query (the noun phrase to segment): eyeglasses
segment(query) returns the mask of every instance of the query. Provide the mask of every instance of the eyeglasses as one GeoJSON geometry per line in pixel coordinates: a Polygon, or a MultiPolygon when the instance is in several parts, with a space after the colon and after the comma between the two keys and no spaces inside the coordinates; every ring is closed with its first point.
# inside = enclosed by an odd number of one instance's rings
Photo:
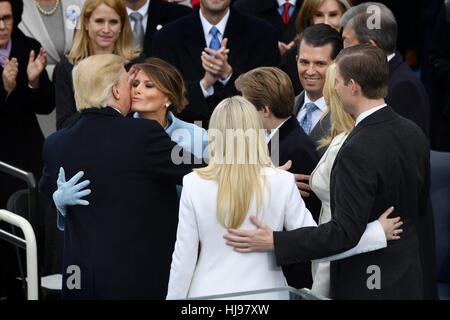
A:
{"type": "Polygon", "coordinates": [[[13,16],[9,14],[9,15],[2,16],[0,17],[0,21],[1,21],[6,25],[11,25],[13,22],[13,16]]]}

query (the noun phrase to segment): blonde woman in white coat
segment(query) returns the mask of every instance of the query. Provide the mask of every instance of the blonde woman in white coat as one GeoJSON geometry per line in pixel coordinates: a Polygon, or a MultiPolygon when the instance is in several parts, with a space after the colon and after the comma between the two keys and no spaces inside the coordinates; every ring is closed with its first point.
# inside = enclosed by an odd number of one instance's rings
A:
{"type": "MultiPolygon", "coordinates": [[[[256,215],[275,230],[291,230],[296,228],[316,225],[297,189],[293,174],[274,168],[269,156],[262,122],[255,107],[242,97],[234,97],[223,100],[215,109],[210,120],[209,133],[210,162],[206,168],[198,169],[184,177],[180,204],[177,237],[171,268],[167,299],[175,299],[271,288],[287,286],[280,266],[276,265],[274,252],[267,252],[244,254],[238,253],[226,244],[223,236],[228,228],[252,228],[250,217],[256,215]],[[230,137],[227,133],[235,133],[237,138],[230,137]]],[[[264,296],[260,295],[253,298],[277,299],[286,298],[284,293],[272,293],[264,296]]]]}
{"type": "MultiPolygon", "coordinates": [[[[84,0],[28,0],[24,2],[24,8],[21,22],[18,28],[27,36],[33,38],[40,42],[42,46],[47,52],[47,63],[46,70],[50,79],[53,79],[54,68],[59,62],[62,56],[70,50],[79,20],[82,6],[84,0]]],[[[37,117],[40,121],[41,127],[45,136],[56,130],[55,112],[53,111],[50,115],[37,117]]]]}

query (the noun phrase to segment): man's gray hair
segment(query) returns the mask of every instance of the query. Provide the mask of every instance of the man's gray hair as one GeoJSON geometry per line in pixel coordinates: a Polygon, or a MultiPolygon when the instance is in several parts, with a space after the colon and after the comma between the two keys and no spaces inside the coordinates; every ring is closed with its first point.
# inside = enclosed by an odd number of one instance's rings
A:
{"type": "Polygon", "coordinates": [[[348,26],[353,30],[359,43],[366,44],[371,40],[388,55],[395,52],[396,48],[398,29],[396,19],[391,10],[382,3],[374,2],[367,2],[354,7],[345,12],[340,21],[341,28],[348,26]]]}

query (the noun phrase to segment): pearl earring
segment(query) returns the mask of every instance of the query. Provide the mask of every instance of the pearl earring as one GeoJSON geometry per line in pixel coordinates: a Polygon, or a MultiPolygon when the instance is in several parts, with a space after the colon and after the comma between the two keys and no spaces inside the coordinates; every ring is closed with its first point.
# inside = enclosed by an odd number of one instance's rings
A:
{"type": "Polygon", "coordinates": [[[166,109],[167,108],[171,105],[170,104],[168,101],[165,105],[166,109]]]}

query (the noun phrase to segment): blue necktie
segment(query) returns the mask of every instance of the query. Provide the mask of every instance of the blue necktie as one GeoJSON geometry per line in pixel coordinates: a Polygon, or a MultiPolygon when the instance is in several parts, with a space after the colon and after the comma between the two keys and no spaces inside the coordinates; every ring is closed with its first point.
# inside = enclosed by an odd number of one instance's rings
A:
{"type": "Polygon", "coordinates": [[[218,36],[220,32],[214,25],[210,30],[210,34],[212,35],[211,43],[210,41],[209,48],[210,48],[216,51],[220,49],[221,45],[220,41],[218,36]]]}
{"type": "Polygon", "coordinates": [[[309,135],[312,129],[312,115],[314,111],[318,109],[318,108],[314,103],[310,102],[305,104],[305,111],[306,111],[303,117],[299,122],[305,133],[309,135]]]}

